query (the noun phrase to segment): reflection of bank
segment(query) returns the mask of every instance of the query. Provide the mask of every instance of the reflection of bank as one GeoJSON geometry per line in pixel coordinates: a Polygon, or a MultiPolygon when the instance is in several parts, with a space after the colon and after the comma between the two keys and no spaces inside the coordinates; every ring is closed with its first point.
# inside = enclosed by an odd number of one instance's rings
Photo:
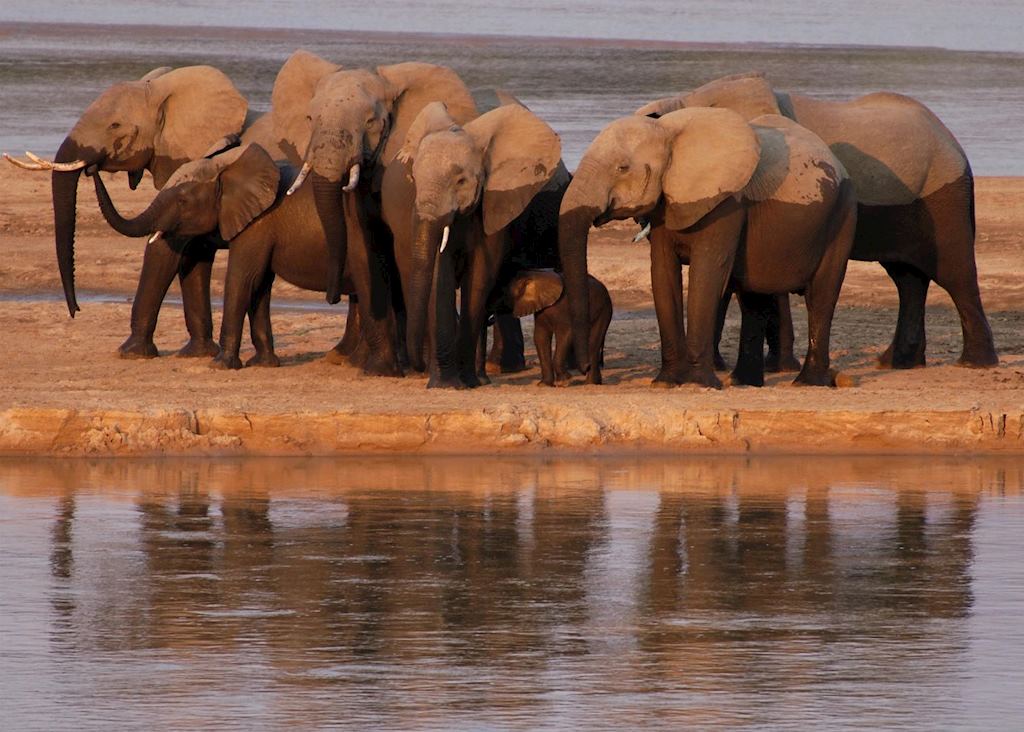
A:
{"type": "MultiPolygon", "coordinates": [[[[743,461],[538,461],[346,463],[192,463],[143,466],[142,483],[124,466],[87,463],[81,485],[109,485],[134,501],[115,513],[120,546],[104,547],[104,522],[89,514],[110,501],[68,489],[56,496],[50,552],[55,618],[66,638],[92,638],[108,650],[165,649],[180,654],[216,649],[218,657],[257,657],[301,688],[334,689],[373,683],[365,664],[384,664],[396,674],[388,685],[397,719],[417,719],[407,695],[428,678],[442,696],[464,694],[510,706],[533,704],[554,670],[577,685],[613,688],[623,692],[752,695],[806,687],[829,677],[840,691],[861,684],[922,682],[953,671],[964,648],[962,620],[971,610],[971,538],[981,495],[1020,491],[1020,472],[1010,463],[948,463],[928,467],[910,463],[768,459],[743,461]],[[501,689],[450,686],[441,667],[503,674],[501,689]],[[907,487],[912,476],[927,484],[907,487]]],[[[6,474],[4,492],[27,493],[28,477],[6,474]]],[[[74,484],[60,465],[43,482],[74,484]]],[[[72,643],[68,650],[88,654],[89,647],[72,643]]]]}

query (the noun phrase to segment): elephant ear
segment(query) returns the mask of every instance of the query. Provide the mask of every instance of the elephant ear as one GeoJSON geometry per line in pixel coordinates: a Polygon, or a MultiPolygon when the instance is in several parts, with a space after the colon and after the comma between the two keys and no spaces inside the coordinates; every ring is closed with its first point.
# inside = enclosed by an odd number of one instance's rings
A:
{"type": "Polygon", "coordinates": [[[507,226],[524,211],[534,197],[549,181],[557,170],[561,155],[560,138],[548,125],[524,107],[516,105],[506,105],[497,108],[464,125],[464,129],[472,136],[477,146],[484,151],[484,165],[487,175],[482,196],[483,222],[485,233],[491,235],[507,226]]]}
{"type": "Polygon", "coordinates": [[[763,114],[780,114],[779,106],[773,88],[766,77],[759,73],[750,73],[723,77],[705,84],[682,98],[682,107],[709,107],[729,109],[739,114],[748,121],[763,114]]]}
{"type": "Polygon", "coordinates": [[[174,170],[184,162],[201,158],[220,140],[230,135],[240,133],[247,113],[247,102],[224,73],[210,66],[189,66],[169,71],[145,82],[150,99],[157,107],[157,130],[154,141],[154,156],[151,170],[156,188],[161,188],[174,170]]]}
{"type": "Polygon", "coordinates": [[[563,284],[561,276],[551,270],[529,270],[515,277],[509,287],[513,300],[512,307],[514,316],[521,318],[549,307],[559,300],[563,291],[563,284]]]}
{"type": "Polygon", "coordinates": [[[159,67],[152,70],[138,80],[143,82],[152,80],[161,76],[173,70],[173,67],[167,66],[159,67]]]}
{"type": "Polygon", "coordinates": [[[666,204],[665,223],[671,230],[682,230],[692,226],[727,198],[741,192],[753,176],[760,160],[760,143],[752,128],[740,115],[725,109],[698,108],[679,110],[660,118],[657,123],[667,129],[672,136],[670,161],[664,173],[662,184],[666,204]]]}
{"type": "Polygon", "coordinates": [[[679,109],[684,107],[683,97],[678,96],[672,96],[653,101],[637,109],[633,114],[637,116],[643,116],[657,119],[679,109]]]}
{"type": "Polygon", "coordinates": [[[219,176],[221,188],[219,222],[221,237],[226,241],[233,239],[255,219],[273,205],[277,198],[280,176],[280,171],[271,156],[259,144],[248,145],[232,162],[225,166],[219,176]]]}
{"type": "Polygon", "coordinates": [[[378,67],[377,72],[388,84],[390,91],[388,102],[391,110],[391,130],[380,160],[386,165],[393,160],[405,143],[409,131],[420,112],[431,102],[443,102],[451,119],[460,126],[477,117],[477,108],[468,88],[455,72],[446,67],[418,62],[409,62],[378,67]]]}
{"type": "Polygon", "coordinates": [[[445,104],[441,102],[432,102],[422,109],[408,129],[402,148],[398,151],[396,158],[399,162],[408,163],[414,158],[422,140],[428,135],[439,131],[457,129],[457,125],[448,112],[445,104]]]}
{"type": "Polygon", "coordinates": [[[301,166],[311,135],[311,129],[307,117],[310,103],[320,80],[330,74],[340,71],[341,67],[301,48],[293,53],[278,72],[271,95],[271,112],[275,141],[291,163],[301,166]]]}

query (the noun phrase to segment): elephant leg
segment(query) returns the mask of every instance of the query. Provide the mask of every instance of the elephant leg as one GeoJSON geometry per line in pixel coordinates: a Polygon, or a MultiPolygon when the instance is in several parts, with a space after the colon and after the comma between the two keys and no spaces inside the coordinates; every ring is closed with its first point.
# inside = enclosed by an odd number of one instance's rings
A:
{"type": "Polygon", "coordinates": [[[831,326],[853,243],[857,219],[852,186],[844,183],[836,214],[830,225],[830,235],[825,252],[811,281],[806,288],[805,297],[808,321],[808,350],[801,370],[793,383],[799,385],[822,386],[836,386],[835,376],[830,369],[830,338],[831,326]]]}
{"type": "Polygon", "coordinates": [[[355,195],[342,195],[345,222],[348,232],[348,245],[346,267],[355,286],[360,314],[362,334],[367,346],[367,360],[362,366],[365,373],[384,376],[402,376],[401,366],[398,361],[392,304],[384,258],[375,250],[362,207],[355,195]]]}
{"type": "Polygon", "coordinates": [[[159,355],[153,340],[160,308],[169,287],[180,268],[181,250],[161,236],[156,241],[147,244],[144,255],[142,270],[131,310],[131,335],[118,349],[121,358],[153,358],[159,355]]]}
{"type": "Polygon", "coordinates": [[[716,371],[724,371],[727,367],[725,360],[720,351],[720,345],[726,319],[734,291],[732,287],[728,286],[720,302],[717,316],[714,346],[714,364],[716,371]]]}
{"type": "Polygon", "coordinates": [[[789,293],[775,296],[775,303],[768,313],[769,317],[766,329],[768,352],[765,362],[765,371],[773,373],[799,371],[801,364],[794,354],[795,339],[789,293]]]}
{"type": "Polygon", "coordinates": [[[433,282],[434,286],[431,290],[428,307],[428,325],[429,373],[428,388],[448,388],[461,389],[466,387],[459,374],[456,344],[458,321],[455,304],[455,295],[457,284],[454,268],[453,250],[450,246],[446,251],[438,253],[435,258],[433,282]]]}
{"type": "Polygon", "coordinates": [[[884,268],[897,287],[899,298],[899,309],[896,330],[892,343],[879,358],[880,368],[906,369],[925,366],[925,349],[926,345],[925,324],[925,313],[927,292],[930,282],[929,278],[914,266],[902,263],[883,263],[884,268]]]}
{"type": "Polygon", "coordinates": [[[683,318],[681,262],[670,240],[670,236],[663,226],[651,231],[651,266],[652,288],[661,342],[661,369],[652,384],[656,386],[672,386],[683,383],[685,375],[685,328],[683,318]]]}
{"type": "Polygon", "coordinates": [[[494,287],[501,264],[507,252],[504,231],[500,231],[470,248],[467,254],[468,261],[461,291],[461,309],[456,346],[460,377],[467,386],[474,387],[481,385],[475,371],[475,359],[480,330],[484,328],[487,299],[494,287]]]}
{"type": "MultiPolygon", "coordinates": [[[[253,310],[258,287],[266,278],[269,265],[269,252],[259,254],[250,250],[255,249],[255,242],[246,242],[243,235],[229,257],[225,283],[224,303],[219,343],[221,350],[218,356],[211,361],[210,368],[227,369],[241,369],[242,365],[239,354],[245,318],[253,310]],[[246,247],[246,243],[254,245],[246,247]]],[[[269,320],[269,287],[268,289],[268,316],[269,320]]]]}
{"type": "Polygon", "coordinates": [[[739,291],[738,296],[742,314],[740,340],[736,365],[731,375],[733,385],[757,386],[761,387],[764,383],[765,361],[764,347],[766,333],[772,314],[777,309],[777,298],[772,295],[739,291]]]}
{"type": "Polygon", "coordinates": [[[255,355],[246,362],[246,366],[278,367],[281,363],[274,351],[274,345],[270,313],[271,292],[275,276],[274,272],[268,271],[256,290],[248,311],[251,339],[256,351],[255,355]]]}
{"type": "Polygon", "coordinates": [[[492,383],[486,373],[487,357],[487,343],[488,329],[485,324],[480,330],[475,360],[475,368],[477,377],[481,384],[487,384],[492,383]]]}
{"type": "MultiPolygon", "coordinates": [[[[573,347],[572,343],[573,337],[571,326],[567,324],[561,326],[555,331],[554,340],[555,345],[553,361],[555,384],[562,386],[568,385],[571,380],[571,375],[569,369],[570,356],[573,347]]],[[[599,366],[592,362],[588,374],[592,373],[599,366]]]]}
{"type": "Polygon", "coordinates": [[[690,258],[688,281],[686,347],[688,365],[685,382],[721,389],[721,382],[714,372],[714,333],[719,305],[729,281],[746,220],[745,211],[737,201],[729,199],[714,210],[705,220],[700,229],[691,235],[690,258]]]}
{"type": "Polygon", "coordinates": [[[999,361],[990,327],[981,302],[976,276],[973,272],[965,275],[954,283],[937,282],[949,293],[960,316],[963,336],[963,349],[957,363],[962,366],[976,368],[985,368],[996,366],[999,361]]]}
{"type": "Polygon", "coordinates": [[[555,376],[552,361],[552,331],[548,324],[539,320],[535,316],[534,325],[534,342],[541,371],[541,380],[538,385],[555,386],[555,376]]]}
{"type": "Polygon", "coordinates": [[[519,318],[509,314],[498,314],[495,318],[494,335],[493,344],[487,359],[489,363],[499,367],[501,373],[517,373],[526,369],[524,349],[524,338],[519,318]]]}
{"type": "Polygon", "coordinates": [[[607,308],[601,312],[591,327],[589,344],[590,348],[590,358],[591,368],[586,377],[586,383],[598,385],[602,384],[602,375],[601,370],[604,365],[604,346],[606,334],[610,323],[612,314],[611,309],[607,308]]]}
{"type": "Polygon", "coordinates": [[[182,256],[178,275],[181,289],[185,321],[190,338],[189,342],[176,353],[180,357],[215,357],[219,352],[219,347],[213,339],[213,330],[210,288],[213,266],[216,248],[205,240],[195,239],[188,244],[182,256]]]}
{"type": "Polygon", "coordinates": [[[360,323],[358,301],[357,295],[348,295],[348,310],[345,328],[342,339],[325,355],[325,360],[336,364],[345,363],[353,356],[360,341],[360,323]]]}

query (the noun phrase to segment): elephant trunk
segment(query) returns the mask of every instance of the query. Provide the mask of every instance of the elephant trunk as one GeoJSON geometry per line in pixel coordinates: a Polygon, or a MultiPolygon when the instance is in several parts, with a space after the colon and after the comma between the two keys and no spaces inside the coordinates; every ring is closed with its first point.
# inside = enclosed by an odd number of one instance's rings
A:
{"type": "Polygon", "coordinates": [[[161,210],[164,208],[163,200],[164,196],[158,195],[144,211],[134,218],[126,219],[119,213],[111,200],[98,172],[93,175],[98,204],[101,211],[108,224],[120,234],[130,237],[140,237],[152,234],[162,228],[157,224],[161,210]]]}
{"type": "Polygon", "coordinates": [[[342,196],[356,194],[343,192],[340,181],[331,181],[318,173],[311,173],[315,205],[326,236],[328,255],[328,268],[326,286],[326,299],[331,305],[340,301],[348,247],[346,226],[342,209],[343,205],[342,196]]]}
{"type": "Polygon", "coordinates": [[[559,219],[559,251],[565,292],[569,302],[573,336],[573,346],[580,370],[585,373],[591,368],[588,359],[588,336],[590,328],[589,290],[588,281],[587,252],[589,230],[595,219],[607,209],[607,187],[594,186],[591,178],[578,172],[567,190],[561,205],[559,219]]]}
{"type": "Polygon", "coordinates": [[[416,217],[414,225],[415,236],[411,254],[411,280],[408,290],[406,334],[407,351],[412,367],[418,371],[425,371],[423,355],[426,326],[431,290],[435,282],[435,271],[444,228],[443,222],[436,220],[427,220],[416,217]]]}
{"type": "MultiPolygon", "coordinates": [[[[73,171],[53,171],[51,181],[57,261],[67,305],[72,318],[80,308],[77,303],[75,288],[75,241],[77,190],[82,170],[78,169],[73,171]]],[[[56,163],[78,160],[79,146],[68,137],[62,143],[55,158],[56,163]]]]}

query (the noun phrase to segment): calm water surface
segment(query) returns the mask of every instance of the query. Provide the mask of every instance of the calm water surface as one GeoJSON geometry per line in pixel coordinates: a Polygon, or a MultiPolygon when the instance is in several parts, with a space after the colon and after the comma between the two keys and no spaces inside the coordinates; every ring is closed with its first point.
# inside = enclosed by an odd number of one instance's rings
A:
{"type": "Polygon", "coordinates": [[[1021,669],[1024,665],[1024,463],[1009,460],[793,459],[488,460],[4,461],[0,464],[0,689],[5,729],[386,728],[466,729],[768,727],[774,729],[1012,729],[1024,718],[1021,669]]]}

